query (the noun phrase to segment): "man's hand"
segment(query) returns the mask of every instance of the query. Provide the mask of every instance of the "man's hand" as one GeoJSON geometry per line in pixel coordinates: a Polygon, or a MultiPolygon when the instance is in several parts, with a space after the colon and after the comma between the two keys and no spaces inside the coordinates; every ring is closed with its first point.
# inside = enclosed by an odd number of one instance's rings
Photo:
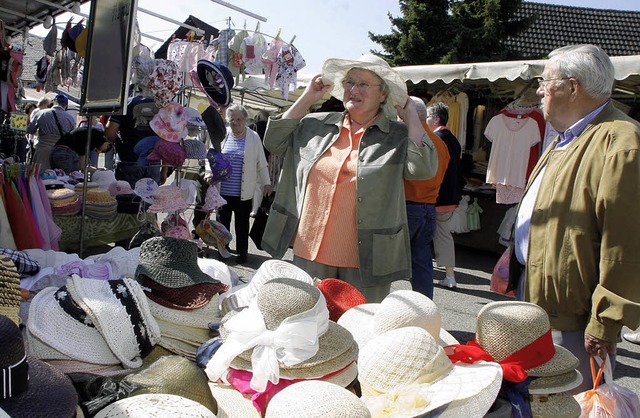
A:
{"type": "Polygon", "coordinates": [[[615,353],[616,349],[616,345],[608,341],[602,340],[590,335],[585,332],[585,349],[587,353],[593,356],[598,356],[604,358],[609,353],[615,353]]]}

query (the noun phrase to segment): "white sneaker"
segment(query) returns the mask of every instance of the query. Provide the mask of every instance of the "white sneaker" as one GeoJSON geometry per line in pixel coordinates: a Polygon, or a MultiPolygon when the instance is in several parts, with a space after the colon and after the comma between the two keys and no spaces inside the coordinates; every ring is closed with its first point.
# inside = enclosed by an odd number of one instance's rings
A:
{"type": "Polygon", "coordinates": [[[450,289],[454,289],[458,286],[457,285],[455,278],[450,276],[446,276],[445,279],[439,281],[439,284],[444,287],[446,287],[450,289]]]}
{"type": "Polygon", "coordinates": [[[623,334],[623,337],[625,340],[635,344],[640,344],[640,332],[635,332],[631,333],[627,333],[623,334]]]}

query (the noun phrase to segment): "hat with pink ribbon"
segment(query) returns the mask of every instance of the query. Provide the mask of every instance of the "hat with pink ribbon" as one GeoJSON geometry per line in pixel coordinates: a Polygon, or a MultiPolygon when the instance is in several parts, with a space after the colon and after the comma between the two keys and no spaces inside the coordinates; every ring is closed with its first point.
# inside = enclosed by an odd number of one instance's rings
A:
{"type": "Polygon", "coordinates": [[[150,126],[158,136],[167,141],[175,143],[178,142],[186,137],[188,133],[187,126],[187,116],[183,106],[175,102],[170,102],[159,110],[157,114],[151,119],[150,126]]]}

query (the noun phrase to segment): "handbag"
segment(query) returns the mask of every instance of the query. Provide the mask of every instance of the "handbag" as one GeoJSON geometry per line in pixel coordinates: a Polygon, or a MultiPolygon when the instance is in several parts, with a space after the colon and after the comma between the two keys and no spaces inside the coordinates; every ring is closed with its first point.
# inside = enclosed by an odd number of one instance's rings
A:
{"type": "Polygon", "coordinates": [[[582,412],[579,418],[632,418],[640,416],[640,402],[638,395],[628,389],[614,383],[613,379],[612,370],[608,354],[597,371],[594,357],[590,358],[592,376],[594,384],[593,388],[574,396],[580,405],[582,412]],[[603,376],[606,383],[601,384],[603,376]]]}
{"type": "Polygon", "coordinates": [[[261,244],[267,221],[270,208],[275,196],[275,193],[273,193],[267,197],[263,197],[261,204],[257,211],[251,228],[249,233],[249,237],[251,238],[258,250],[263,250],[261,244]]]}
{"type": "Polygon", "coordinates": [[[490,280],[490,289],[491,291],[511,297],[515,297],[514,291],[506,292],[509,282],[509,267],[511,252],[511,247],[507,247],[494,267],[490,280]]]}

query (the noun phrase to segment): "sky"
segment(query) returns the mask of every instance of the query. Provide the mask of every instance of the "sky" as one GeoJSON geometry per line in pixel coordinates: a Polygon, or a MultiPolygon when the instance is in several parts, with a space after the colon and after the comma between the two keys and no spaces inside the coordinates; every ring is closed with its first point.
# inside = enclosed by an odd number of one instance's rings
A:
{"type": "MultiPolygon", "coordinates": [[[[287,43],[295,36],[294,44],[307,63],[301,73],[314,74],[321,72],[323,62],[329,58],[355,59],[371,50],[381,50],[380,45],[373,43],[368,36],[369,31],[378,34],[391,34],[391,25],[388,15],[401,16],[398,0],[229,0],[225,2],[265,18],[267,22],[260,22],[260,32],[273,37],[280,31],[281,38],[287,43]]],[[[230,20],[232,28],[239,29],[255,30],[258,20],[210,0],[138,0],[138,7],[183,22],[190,14],[219,29],[225,28],[230,20]]],[[[542,3],[605,9],[640,11],[640,0],[532,0],[537,3],[542,3]]],[[[176,29],[176,24],[159,19],[138,10],[138,21],[142,32],[158,38],[167,39],[176,29]]],[[[142,43],[154,50],[163,43],[144,37],[142,43]]],[[[31,31],[35,34],[45,36],[49,31],[41,27],[31,31]]],[[[89,2],[82,7],[85,13],[89,14],[89,2]]],[[[58,23],[64,22],[69,18],[65,16],[58,19],[58,23]]]]}

